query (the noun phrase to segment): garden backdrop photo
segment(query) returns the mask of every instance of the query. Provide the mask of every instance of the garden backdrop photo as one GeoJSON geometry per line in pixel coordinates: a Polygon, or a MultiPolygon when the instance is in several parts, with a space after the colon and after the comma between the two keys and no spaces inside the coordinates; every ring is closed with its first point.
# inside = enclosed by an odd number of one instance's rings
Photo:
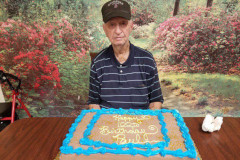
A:
{"type": "MultiPolygon", "coordinates": [[[[215,115],[240,117],[240,2],[236,0],[128,0],[132,8],[132,19],[134,23],[134,28],[130,38],[130,42],[152,53],[156,61],[159,73],[159,77],[165,101],[163,106],[172,109],[178,109],[183,116],[204,116],[208,113],[215,115]]],[[[102,26],[101,6],[109,0],[0,0],[0,70],[14,75],[22,79],[21,92],[21,97],[31,114],[35,117],[77,116],[82,109],[87,109],[89,78],[91,60],[90,53],[97,53],[110,44],[103,31],[102,26]]],[[[6,102],[11,100],[11,91],[6,84],[2,84],[2,88],[6,102]]],[[[23,118],[27,116],[24,111],[18,111],[19,118],[23,118]]]]}

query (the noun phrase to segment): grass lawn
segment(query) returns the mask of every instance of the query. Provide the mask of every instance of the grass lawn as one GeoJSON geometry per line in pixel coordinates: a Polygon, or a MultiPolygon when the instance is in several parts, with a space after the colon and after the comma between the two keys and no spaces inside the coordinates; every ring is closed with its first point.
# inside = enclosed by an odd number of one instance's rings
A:
{"type": "Polygon", "coordinates": [[[149,51],[150,52],[155,56],[157,55],[158,56],[162,56],[166,54],[167,54],[166,51],[157,50],[151,51],[150,46],[152,42],[152,40],[150,39],[135,39],[131,38],[130,41],[133,45],[134,43],[134,45],[149,51]]]}
{"type": "Polygon", "coordinates": [[[131,37],[130,42],[136,46],[141,47],[139,48],[147,49],[151,42],[151,40],[145,39],[136,39],[132,38],[131,37]]]}
{"type": "Polygon", "coordinates": [[[160,73],[159,74],[160,80],[164,80],[171,81],[173,87],[178,87],[181,89],[185,89],[186,91],[189,89],[193,89],[199,91],[207,92],[218,96],[222,96],[226,98],[232,98],[236,99],[240,102],[240,77],[238,76],[232,76],[220,74],[209,74],[193,73],[195,74],[187,73],[174,73],[168,72],[162,73],[164,72],[160,73]]]}
{"type": "MultiPolygon", "coordinates": [[[[161,72],[160,74],[159,72],[160,80],[167,80],[172,82],[172,87],[177,87],[184,91],[193,90],[205,92],[208,92],[209,94],[213,94],[217,96],[222,96],[226,98],[232,98],[238,100],[240,103],[240,77],[238,76],[232,76],[220,74],[209,74],[193,73],[195,74],[187,73],[181,73],[161,72]]],[[[133,44],[142,48],[145,49],[149,48],[152,39],[151,38],[141,39],[135,39],[131,38],[130,40],[133,44]]],[[[153,51],[149,50],[154,56],[158,56],[161,57],[167,54],[169,54],[165,51],[157,50],[153,51]]]]}

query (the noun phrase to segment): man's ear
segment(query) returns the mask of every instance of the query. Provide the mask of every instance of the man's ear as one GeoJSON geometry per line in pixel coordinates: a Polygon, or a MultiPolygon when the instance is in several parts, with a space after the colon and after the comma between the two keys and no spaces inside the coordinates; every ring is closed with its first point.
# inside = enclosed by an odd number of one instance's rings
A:
{"type": "Polygon", "coordinates": [[[130,25],[130,31],[134,30],[133,29],[133,21],[131,20],[129,21],[130,25]]]}
{"type": "Polygon", "coordinates": [[[131,28],[133,28],[133,21],[131,19],[131,28]]]}
{"type": "Polygon", "coordinates": [[[106,32],[106,24],[104,22],[102,26],[105,33],[105,35],[107,35],[106,32]]]}

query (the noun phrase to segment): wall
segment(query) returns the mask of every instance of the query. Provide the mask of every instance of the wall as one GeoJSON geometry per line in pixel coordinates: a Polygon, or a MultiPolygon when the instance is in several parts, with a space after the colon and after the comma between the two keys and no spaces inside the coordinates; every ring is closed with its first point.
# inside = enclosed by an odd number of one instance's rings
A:
{"type": "MultiPolygon", "coordinates": [[[[135,25],[130,38],[131,43],[148,50],[152,52],[158,65],[159,75],[165,100],[164,107],[176,108],[185,116],[202,116],[209,112],[214,115],[235,116],[240,116],[240,87],[240,77],[239,53],[240,43],[239,2],[234,0],[213,0],[212,7],[206,8],[207,0],[192,1],[188,0],[181,0],[174,16],[175,0],[151,0],[147,1],[141,0],[128,0],[132,7],[132,19],[135,25]]],[[[101,7],[107,0],[101,0],[97,1],[93,0],[19,0],[0,1],[0,69],[17,76],[22,80],[22,98],[33,116],[77,116],[81,109],[87,108],[89,69],[91,61],[89,52],[98,52],[103,48],[108,46],[109,42],[105,36],[102,27],[101,7]]],[[[3,87],[6,100],[10,100],[10,92],[6,85],[3,87]]],[[[24,112],[19,112],[20,117],[25,117],[24,112]]]]}

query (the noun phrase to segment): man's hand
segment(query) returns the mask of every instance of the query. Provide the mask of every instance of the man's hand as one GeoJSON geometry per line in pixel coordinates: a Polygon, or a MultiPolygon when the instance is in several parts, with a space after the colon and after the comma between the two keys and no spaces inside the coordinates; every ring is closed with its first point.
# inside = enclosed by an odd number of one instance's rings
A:
{"type": "Polygon", "coordinates": [[[155,110],[156,109],[161,109],[162,107],[162,103],[160,102],[153,102],[149,104],[149,109],[155,110]]]}
{"type": "Polygon", "coordinates": [[[89,109],[101,109],[99,104],[89,104],[89,109]]]}

